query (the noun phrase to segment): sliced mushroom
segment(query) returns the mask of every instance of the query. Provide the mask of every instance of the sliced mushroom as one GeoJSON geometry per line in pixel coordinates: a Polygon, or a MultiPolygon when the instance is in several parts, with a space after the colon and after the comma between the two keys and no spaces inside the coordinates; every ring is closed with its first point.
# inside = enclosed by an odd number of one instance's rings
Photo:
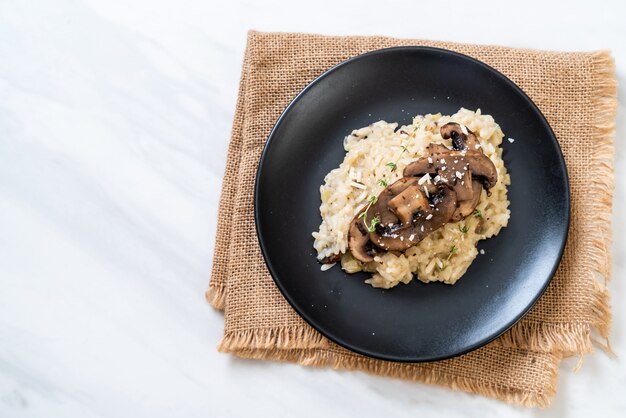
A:
{"type": "Polygon", "coordinates": [[[399,194],[403,191],[408,187],[418,182],[420,180],[416,178],[407,177],[403,177],[388,186],[387,190],[394,196],[399,194]]]}
{"type": "Polygon", "coordinates": [[[444,145],[442,144],[432,143],[430,144],[429,144],[427,148],[430,154],[446,153],[447,152],[451,150],[444,145]]]}
{"type": "Polygon", "coordinates": [[[472,176],[472,172],[465,167],[463,171],[460,171],[461,177],[457,176],[456,171],[454,176],[455,178],[453,184],[454,184],[453,188],[457,194],[457,200],[462,201],[469,200],[473,198],[472,176]]]}
{"type": "Polygon", "coordinates": [[[444,125],[440,129],[440,134],[445,139],[452,139],[452,145],[455,150],[475,150],[480,148],[480,143],[476,136],[466,126],[462,126],[457,123],[451,122],[444,125]]]}
{"type": "Polygon", "coordinates": [[[471,214],[474,210],[478,204],[483,188],[480,182],[474,179],[472,182],[473,195],[471,199],[457,202],[457,207],[453,215],[452,214],[451,222],[456,222],[461,220],[465,218],[471,214]]]}
{"type": "Polygon", "coordinates": [[[414,177],[402,178],[385,188],[378,196],[376,202],[369,207],[365,219],[359,217],[366,209],[368,205],[364,206],[351,223],[348,232],[348,246],[354,258],[360,261],[365,262],[373,261],[374,256],[381,251],[372,243],[366,223],[371,223],[374,218],[379,219],[379,225],[396,225],[399,221],[398,217],[388,208],[389,201],[412,185],[418,183],[418,179],[414,177]]]}
{"type": "Polygon", "coordinates": [[[449,152],[433,154],[428,157],[423,157],[411,163],[405,167],[403,174],[406,177],[415,176],[419,177],[427,173],[440,175],[451,187],[458,181],[464,181],[460,178],[465,175],[465,171],[471,171],[473,177],[478,178],[486,189],[489,189],[495,185],[497,181],[497,171],[492,161],[481,152],[475,151],[463,151],[449,150],[449,152]]]}
{"type": "Polygon", "coordinates": [[[399,220],[398,216],[392,211],[389,209],[388,205],[390,201],[410,186],[418,183],[419,179],[415,177],[403,177],[387,187],[380,193],[375,204],[372,205],[368,211],[367,219],[370,220],[376,218],[379,220],[381,225],[397,224],[399,220]]]}
{"type": "Polygon", "coordinates": [[[425,213],[430,210],[428,200],[424,192],[418,184],[412,184],[403,191],[390,200],[389,200],[388,205],[389,209],[396,215],[402,224],[408,224],[412,222],[415,213],[419,211],[425,213]]]}
{"type": "Polygon", "coordinates": [[[368,262],[373,261],[374,257],[378,252],[378,250],[375,245],[371,242],[367,228],[362,218],[357,217],[353,219],[350,225],[348,233],[348,245],[352,255],[356,259],[363,262],[368,262]]]}
{"type": "Polygon", "coordinates": [[[428,210],[424,212],[417,211],[411,223],[407,224],[396,224],[391,227],[383,225],[379,225],[374,232],[370,232],[370,239],[374,244],[382,249],[390,251],[403,251],[417,244],[429,234],[449,222],[456,209],[457,203],[455,191],[443,185],[436,186],[432,185],[429,199],[428,210]]]}

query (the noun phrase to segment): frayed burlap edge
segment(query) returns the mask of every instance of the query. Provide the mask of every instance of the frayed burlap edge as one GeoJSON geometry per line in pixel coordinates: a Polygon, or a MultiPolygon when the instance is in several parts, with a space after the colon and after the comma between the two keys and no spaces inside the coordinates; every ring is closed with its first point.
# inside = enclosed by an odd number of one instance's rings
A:
{"type": "Polygon", "coordinates": [[[594,144],[594,153],[591,162],[591,167],[593,171],[590,175],[592,186],[589,190],[593,193],[594,211],[590,213],[585,232],[586,242],[585,250],[591,252],[593,262],[590,267],[604,278],[605,284],[611,277],[611,258],[610,249],[612,237],[611,223],[612,201],[614,186],[614,171],[613,167],[614,149],[615,122],[617,107],[617,83],[615,77],[614,61],[609,51],[598,51],[591,56],[594,71],[592,77],[592,82],[596,91],[592,93],[593,100],[591,106],[594,110],[593,131],[591,140],[594,144]]]}
{"type": "MultiPolygon", "coordinates": [[[[245,49],[235,113],[231,133],[231,138],[227,156],[238,156],[238,158],[227,158],[225,169],[218,213],[216,237],[221,242],[216,242],[214,253],[210,283],[205,295],[206,301],[216,309],[223,310],[225,306],[226,296],[226,284],[224,280],[228,277],[229,259],[229,246],[231,233],[233,226],[230,218],[237,190],[237,184],[234,180],[241,164],[243,140],[243,133],[245,118],[245,101],[247,86],[249,58],[249,48],[245,49]]],[[[248,45],[252,34],[248,33],[248,45]]]]}
{"type": "Polygon", "coordinates": [[[252,329],[244,331],[226,333],[218,345],[218,351],[223,352],[229,352],[237,354],[242,350],[279,350],[302,349],[327,348],[330,346],[330,342],[312,327],[305,325],[299,325],[295,326],[283,328],[252,329]]]}
{"type": "Polygon", "coordinates": [[[548,353],[557,352],[566,357],[583,354],[591,352],[593,348],[590,325],[586,323],[572,324],[573,323],[553,324],[519,322],[516,326],[495,340],[494,343],[508,348],[523,348],[531,351],[548,353]]]}
{"type": "Polygon", "coordinates": [[[205,293],[205,297],[208,303],[216,309],[220,310],[224,310],[225,306],[226,296],[226,286],[221,283],[210,283],[209,287],[205,293]]]}
{"type": "Polygon", "coordinates": [[[327,340],[311,328],[296,327],[284,329],[250,330],[250,332],[226,334],[218,346],[220,352],[233,354],[242,358],[291,362],[310,367],[327,367],[352,371],[356,370],[390,378],[395,378],[427,384],[434,384],[454,390],[459,390],[488,397],[526,407],[548,407],[555,396],[558,378],[558,367],[561,358],[559,354],[548,354],[552,361],[548,364],[549,382],[544,390],[538,392],[514,388],[489,382],[484,382],[427,368],[420,369],[419,374],[413,369],[407,368],[405,363],[387,362],[347,352],[337,352],[330,347],[327,340]],[[306,346],[302,346],[303,337],[317,343],[319,348],[307,342],[306,346]]]}
{"type": "MultiPolygon", "coordinates": [[[[606,346],[597,344],[610,352],[608,341],[611,324],[610,294],[606,286],[611,276],[611,256],[610,249],[612,238],[611,220],[614,185],[614,171],[613,167],[615,123],[617,108],[617,85],[615,77],[614,61],[609,51],[598,51],[591,56],[593,66],[592,83],[596,91],[592,93],[593,101],[591,105],[595,109],[591,142],[595,144],[590,166],[592,171],[589,177],[591,184],[590,191],[593,195],[592,209],[588,215],[588,220],[583,226],[585,230],[583,248],[589,253],[587,271],[590,276],[589,281],[593,284],[592,325],[602,339],[606,339],[606,346]]],[[[590,344],[595,340],[589,336],[590,344]]]]}

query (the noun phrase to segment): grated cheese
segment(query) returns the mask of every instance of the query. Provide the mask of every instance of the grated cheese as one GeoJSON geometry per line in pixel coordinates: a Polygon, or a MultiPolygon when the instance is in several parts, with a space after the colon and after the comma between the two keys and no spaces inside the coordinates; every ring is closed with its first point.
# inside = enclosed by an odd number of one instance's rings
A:
{"type": "Polygon", "coordinates": [[[319,269],[322,271],[326,271],[333,267],[337,263],[333,263],[329,264],[322,264],[321,268],[319,269]]]}
{"type": "Polygon", "coordinates": [[[418,182],[419,185],[423,185],[424,183],[428,181],[429,183],[431,178],[429,173],[427,173],[419,179],[418,182]]]}
{"type": "Polygon", "coordinates": [[[354,187],[362,190],[366,190],[367,188],[366,186],[360,183],[359,183],[352,181],[351,180],[350,185],[354,187]]]}

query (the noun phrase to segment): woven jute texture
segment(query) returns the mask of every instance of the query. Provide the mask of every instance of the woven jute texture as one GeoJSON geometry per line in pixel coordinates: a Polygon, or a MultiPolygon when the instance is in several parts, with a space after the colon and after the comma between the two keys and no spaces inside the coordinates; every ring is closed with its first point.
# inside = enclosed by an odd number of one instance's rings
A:
{"type": "Polygon", "coordinates": [[[250,358],[282,360],[309,365],[361,370],[382,375],[447,386],[527,406],[547,406],[554,397],[559,363],[563,356],[588,354],[595,343],[606,347],[610,325],[609,294],[605,286],[610,274],[611,211],[613,188],[613,136],[616,105],[616,85],[612,58],[608,52],[572,53],[553,52],[381,37],[330,37],[317,35],[265,33],[249,32],[222,191],[212,275],[206,298],[213,306],[225,310],[225,331],[218,350],[250,358]],[[349,57],[377,49],[402,45],[423,45],[449,49],[477,58],[505,74],[525,91],[539,107],[554,130],[564,154],[570,178],[572,210],[568,242],[559,268],[548,289],[528,314],[508,332],[485,347],[457,358],[425,364],[410,364],[379,361],[355,354],[325,339],[302,320],[283,298],[266,269],[255,233],[253,214],[253,190],[258,161],[269,133],[280,114],[299,91],[320,74],[349,57]]]}

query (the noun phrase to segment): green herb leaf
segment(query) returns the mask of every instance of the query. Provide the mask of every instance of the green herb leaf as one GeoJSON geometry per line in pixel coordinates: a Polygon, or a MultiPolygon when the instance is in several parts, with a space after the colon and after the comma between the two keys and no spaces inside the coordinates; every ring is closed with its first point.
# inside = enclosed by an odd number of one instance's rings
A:
{"type": "Polygon", "coordinates": [[[378,217],[374,217],[371,221],[370,225],[367,226],[368,231],[370,232],[374,232],[376,227],[380,222],[380,220],[378,217]]]}
{"type": "Polygon", "coordinates": [[[474,212],[472,213],[475,217],[482,218],[483,218],[483,215],[481,211],[479,210],[474,210],[474,212]]]}
{"type": "Polygon", "coordinates": [[[377,202],[377,198],[379,198],[375,195],[371,195],[373,196],[370,196],[369,201],[372,203],[370,204],[375,204],[377,202]]]}
{"type": "Polygon", "coordinates": [[[397,164],[393,162],[389,162],[391,163],[387,163],[386,166],[390,167],[391,171],[393,172],[397,170],[397,164]]]}
{"type": "MultiPolygon", "coordinates": [[[[449,253],[445,261],[449,261],[453,254],[456,254],[458,251],[459,250],[458,247],[454,246],[453,245],[450,249],[449,253]]],[[[445,268],[445,262],[444,264],[444,269],[441,269],[440,267],[440,271],[443,271],[445,268]]]]}
{"type": "Polygon", "coordinates": [[[388,186],[388,184],[386,180],[381,178],[381,179],[378,180],[377,183],[378,184],[381,186],[386,187],[388,186]]]}
{"type": "Polygon", "coordinates": [[[402,151],[403,153],[406,152],[408,153],[409,151],[407,147],[405,146],[401,146],[402,151]]]}
{"type": "Polygon", "coordinates": [[[462,226],[464,227],[459,226],[459,230],[463,233],[466,234],[469,230],[468,226],[462,226]]]}

